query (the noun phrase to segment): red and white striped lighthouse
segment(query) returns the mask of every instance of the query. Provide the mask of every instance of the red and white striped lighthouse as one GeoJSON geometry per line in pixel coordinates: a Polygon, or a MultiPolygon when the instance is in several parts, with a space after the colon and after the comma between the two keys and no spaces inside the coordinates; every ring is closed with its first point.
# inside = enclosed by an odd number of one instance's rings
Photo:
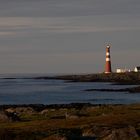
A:
{"type": "Polygon", "coordinates": [[[111,46],[107,45],[106,50],[106,60],[105,69],[105,73],[111,73],[112,72],[111,67],[111,62],[110,51],[110,47],[111,46]]]}

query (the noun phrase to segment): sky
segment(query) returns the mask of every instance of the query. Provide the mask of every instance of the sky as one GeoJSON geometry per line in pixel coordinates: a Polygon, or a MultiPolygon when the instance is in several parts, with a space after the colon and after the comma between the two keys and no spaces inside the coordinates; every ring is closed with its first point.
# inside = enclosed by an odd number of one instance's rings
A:
{"type": "Polygon", "coordinates": [[[78,73],[92,73],[103,72],[105,67],[105,49],[107,44],[111,44],[111,52],[112,68],[114,72],[118,68],[127,68],[133,70],[135,66],[140,66],[140,54],[140,0],[69,0],[0,0],[0,74],[11,73],[71,73],[69,74],[78,73]]]}

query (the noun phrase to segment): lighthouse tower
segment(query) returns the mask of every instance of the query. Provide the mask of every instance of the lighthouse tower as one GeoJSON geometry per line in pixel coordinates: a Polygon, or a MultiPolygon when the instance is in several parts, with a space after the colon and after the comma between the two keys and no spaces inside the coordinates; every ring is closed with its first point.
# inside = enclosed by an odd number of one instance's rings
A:
{"type": "Polygon", "coordinates": [[[106,58],[105,71],[106,75],[107,73],[111,73],[112,72],[111,67],[111,62],[110,51],[110,47],[111,46],[107,45],[106,50],[106,58]]]}

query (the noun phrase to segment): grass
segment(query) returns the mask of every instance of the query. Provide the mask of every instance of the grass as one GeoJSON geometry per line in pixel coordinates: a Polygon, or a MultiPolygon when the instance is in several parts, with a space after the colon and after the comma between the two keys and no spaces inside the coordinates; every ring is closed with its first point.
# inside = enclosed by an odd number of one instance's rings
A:
{"type": "Polygon", "coordinates": [[[140,131],[140,105],[138,104],[136,105],[119,105],[115,106],[111,105],[110,106],[92,107],[81,108],[80,110],[73,108],[65,110],[66,109],[60,109],[53,111],[48,109],[48,114],[44,115],[40,114],[39,112],[35,114],[28,114],[20,115],[20,117],[22,121],[18,122],[0,123],[0,133],[5,130],[5,131],[10,133],[12,137],[21,137],[21,136],[27,139],[27,136],[32,138],[30,139],[40,140],[48,136],[55,134],[63,134],[69,131],[70,130],[77,130],[77,132],[84,127],[89,125],[106,126],[113,128],[114,127],[122,127],[131,125],[136,127],[137,130],[140,131]],[[62,118],[59,116],[64,116],[66,112],[72,114],[81,114],[80,117],[73,119],[67,119],[62,117],[62,118]]]}

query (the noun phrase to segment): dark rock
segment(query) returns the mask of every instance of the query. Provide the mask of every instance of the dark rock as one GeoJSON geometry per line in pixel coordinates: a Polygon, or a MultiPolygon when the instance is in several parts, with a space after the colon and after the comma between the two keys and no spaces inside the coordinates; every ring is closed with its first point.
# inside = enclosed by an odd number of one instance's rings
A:
{"type": "Polygon", "coordinates": [[[140,93],[140,86],[136,87],[129,88],[119,89],[88,89],[84,91],[95,91],[108,92],[123,92],[136,93],[140,93]]]}
{"type": "Polygon", "coordinates": [[[96,137],[102,140],[131,140],[139,137],[138,136],[138,135],[135,128],[136,127],[130,126],[122,128],[113,128],[109,127],[97,126],[88,126],[87,128],[83,128],[83,134],[81,135],[85,136],[96,137]]]}
{"type": "Polygon", "coordinates": [[[96,91],[109,92],[128,92],[130,90],[128,89],[88,89],[84,91],[96,91]]]}
{"type": "Polygon", "coordinates": [[[1,111],[0,114],[0,122],[8,122],[19,121],[20,119],[17,115],[16,113],[11,113],[3,111],[1,111]]]}
{"type": "Polygon", "coordinates": [[[108,135],[101,139],[104,140],[130,140],[138,138],[138,135],[135,128],[132,126],[128,126],[130,127],[123,128],[113,129],[109,135],[108,135]]]}
{"type": "Polygon", "coordinates": [[[30,107],[18,107],[14,108],[9,108],[5,110],[9,113],[15,113],[19,115],[24,114],[30,114],[28,115],[35,114],[36,113],[34,109],[30,107]]]}
{"type": "Polygon", "coordinates": [[[11,121],[7,114],[3,111],[1,111],[0,114],[0,122],[7,122],[11,121]]]}

